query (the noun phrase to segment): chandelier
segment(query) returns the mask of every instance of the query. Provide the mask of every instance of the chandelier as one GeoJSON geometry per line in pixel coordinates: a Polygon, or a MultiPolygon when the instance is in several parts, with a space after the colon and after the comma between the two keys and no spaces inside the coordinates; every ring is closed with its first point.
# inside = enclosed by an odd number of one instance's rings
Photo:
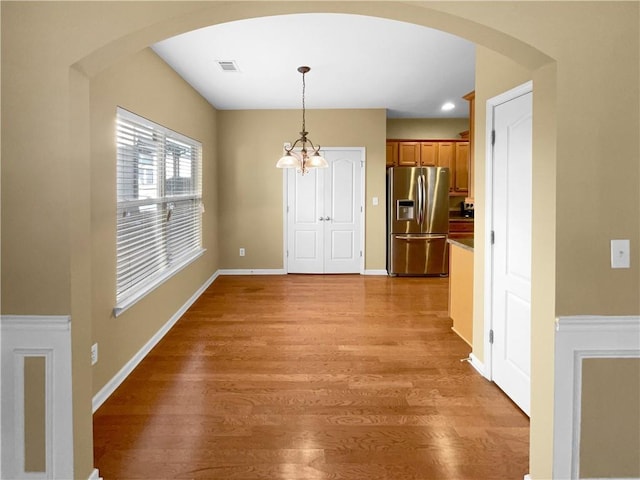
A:
{"type": "Polygon", "coordinates": [[[276,168],[294,168],[303,175],[313,168],[327,168],[328,164],[325,158],[320,155],[320,146],[315,146],[307,136],[308,133],[305,126],[305,74],[310,71],[310,67],[306,66],[301,66],[296,70],[302,74],[302,129],[300,133],[301,136],[291,144],[285,144],[284,148],[285,154],[277,161],[276,168]],[[298,152],[292,151],[299,143],[302,149],[298,152]],[[309,143],[310,150],[306,150],[309,143]]]}

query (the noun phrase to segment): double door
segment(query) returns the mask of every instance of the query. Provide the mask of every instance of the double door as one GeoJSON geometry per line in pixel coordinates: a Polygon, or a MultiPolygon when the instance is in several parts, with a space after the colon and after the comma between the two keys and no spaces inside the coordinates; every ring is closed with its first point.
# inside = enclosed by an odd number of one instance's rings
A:
{"type": "Polygon", "coordinates": [[[309,273],[313,274],[332,273],[361,273],[363,266],[362,226],[363,222],[362,173],[364,158],[363,149],[323,149],[323,153],[330,167],[323,169],[313,169],[303,176],[291,169],[287,170],[286,227],[286,252],[288,273],[309,273]]]}

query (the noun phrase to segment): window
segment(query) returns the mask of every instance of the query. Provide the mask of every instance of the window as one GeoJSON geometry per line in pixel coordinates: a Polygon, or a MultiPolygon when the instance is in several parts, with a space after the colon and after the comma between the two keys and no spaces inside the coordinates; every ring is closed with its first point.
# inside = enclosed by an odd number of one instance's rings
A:
{"type": "Polygon", "coordinates": [[[200,143],[118,107],[116,136],[117,146],[117,245],[116,306],[113,313],[119,314],[165,280],[203,253],[201,229],[202,219],[201,158],[202,147],[200,143]]]}

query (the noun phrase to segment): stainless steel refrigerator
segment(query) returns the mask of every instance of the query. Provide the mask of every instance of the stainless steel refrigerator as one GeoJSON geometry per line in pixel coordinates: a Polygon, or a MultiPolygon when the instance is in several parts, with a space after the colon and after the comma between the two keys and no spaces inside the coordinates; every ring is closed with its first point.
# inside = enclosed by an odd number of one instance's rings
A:
{"type": "Polygon", "coordinates": [[[448,168],[434,167],[393,167],[388,170],[387,214],[388,242],[387,269],[390,275],[448,275],[448,257],[447,253],[449,189],[450,172],[448,168]]]}

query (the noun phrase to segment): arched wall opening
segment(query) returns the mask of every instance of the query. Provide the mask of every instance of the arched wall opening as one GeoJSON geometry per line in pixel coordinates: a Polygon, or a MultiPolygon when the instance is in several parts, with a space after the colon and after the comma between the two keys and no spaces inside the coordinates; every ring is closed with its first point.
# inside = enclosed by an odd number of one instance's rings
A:
{"type": "MultiPolygon", "coordinates": [[[[231,5],[208,4],[205,8],[168,8],[153,21],[142,21],[113,35],[106,44],[90,52],[71,66],[70,100],[72,107],[71,123],[75,138],[86,140],[76,152],[91,152],[90,136],[86,130],[87,115],[91,108],[89,101],[89,85],[92,77],[119,60],[135,53],[165,38],[213,24],[262,16],[298,13],[343,13],[368,15],[413,23],[455,34],[510,59],[530,73],[535,85],[534,172],[534,215],[538,218],[533,247],[534,263],[541,251],[549,261],[555,254],[555,217],[548,214],[550,205],[554,206],[555,192],[548,184],[535,192],[536,178],[555,178],[555,146],[553,142],[555,119],[555,65],[553,59],[536,48],[492,26],[473,21],[473,15],[403,4],[346,2],[334,3],[316,2],[250,3],[238,2],[231,5]]],[[[534,346],[552,343],[553,337],[545,334],[555,315],[555,278],[552,260],[546,268],[534,269],[534,317],[540,319],[537,333],[534,326],[533,367],[534,375],[532,388],[537,392],[532,411],[531,438],[531,454],[532,470],[550,473],[553,399],[553,377],[552,360],[534,346]]],[[[76,407],[74,423],[76,438],[86,438],[91,429],[90,412],[76,407]]],[[[85,352],[91,344],[91,326],[85,325],[74,330],[74,352],[85,352]]],[[[75,444],[75,472],[87,471],[91,441],[75,444]]],[[[86,269],[72,274],[72,290],[85,291],[91,272],[86,269]]],[[[91,367],[75,362],[74,367],[74,384],[80,379],[92,380],[91,367]]],[[[91,212],[85,208],[75,212],[73,223],[81,225],[90,220],[91,212]]],[[[483,324],[481,314],[483,306],[481,301],[475,308],[474,330],[482,331],[483,324]]],[[[90,405],[91,392],[76,390],[76,404],[90,405]]],[[[476,292],[482,292],[483,264],[476,260],[476,292]]],[[[87,240],[92,226],[88,225],[75,237],[78,245],[87,240]]],[[[482,161],[476,165],[476,182],[483,182],[484,169],[482,161]]],[[[377,178],[368,172],[368,188],[384,181],[383,175],[377,178]]],[[[478,114],[479,138],[484,132],[484,109],[478,114]]],[[[483,259],[484,245],[476,240],[476,259],[483,259]]],[[[86,304],[71,308],[79,313],[89,314],[91,306],[86,304]]],[[[367,216],[367,223],[384,224],[384,213],[381,218],[367,216]]],[[[474,340],[474,350],[482,350],[481,340],[474,340]]],[[[86,179],[90,177],[89,171],[80,169],[78,173],[86,179]]],[[[485,99],[501,91],[492,91],[481,98],[485,99]]],[[[482,151],[476,158],[485,158],[482,151]]],[[[77,265],[84,264],[79,258],[77,265]]],[[[77,162],[82,163],[78,154],[77,162]]]]}
{"type": "Polygon", "coordinates": [[[322,12],[362,14],[416,23],[465,37],[492,54],[501,55],[530,72],[534,84],[533,317],[531,468],[532,478],[550,478],[552,451],[554,318],[560,315],[639,315],[639,269],[636,259],[629,270],[612,272],[604,252],[610,238],[637,238],[640,225],[638,114],[638,5],[634,2],[440,2],[434,3],[366,2],[120,2],[22,3],[2,3],[3,67],[2,306],[4,314],[72,314],[76,477],[86,478],[92,464],[91,415],[91,386],[96,377],[87,353],[92,340],[91,265],[91,155],[91,79],[106,68],[161,39],[210,24],[265,15],[322,12]]]}

